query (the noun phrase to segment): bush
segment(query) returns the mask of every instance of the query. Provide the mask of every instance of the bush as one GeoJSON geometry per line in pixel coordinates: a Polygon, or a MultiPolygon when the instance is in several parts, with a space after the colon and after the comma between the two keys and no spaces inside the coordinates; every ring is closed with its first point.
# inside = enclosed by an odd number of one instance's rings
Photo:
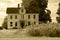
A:
{"type": "Polygon", "coordinates": [[[30,34],[28,35],[35,36],[39,36],[40,34],[39,28],[38,30],[36,27],[36,30],[33,26],[31,30],[30,28],[28,32],[30,34]]]}
{"type": "Polygon", "coordinates": [[[57,31],[56,29],[56,35],[55,33],[56,37],[60,37],[60,28],[58,27],[57,31]]]}
{"type": "Polygon", "coordinates": [[[41,27],[40,26],[33,26],[33,27],[31,27],[28,29],[28,33],[30,36],[43,36],[44,35],[44,31],[43,30],[44,28],[42,27],[42,24],[41,27]],[[43,28],[43,29],[42,29],[43,28]]]}
{"type": "Polygon", "coordinates": [[[38,25],[29,27],[28,31],[28,35],[33,36],[46,36],[49,37],[47,36],[52,37],[60,37],[60,26],[58,26],[55,24],[42,24],[38,25]]]}

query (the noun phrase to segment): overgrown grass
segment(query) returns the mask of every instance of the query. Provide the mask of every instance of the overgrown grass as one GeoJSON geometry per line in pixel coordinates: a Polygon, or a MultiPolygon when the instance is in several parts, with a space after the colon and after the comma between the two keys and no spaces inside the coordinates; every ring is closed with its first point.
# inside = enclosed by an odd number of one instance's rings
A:
{"type": "Polygon", "coordinates": [[[29,26],[27,30],[28,30],[27,34],[28,32],[28,35],[33,36],[41,36],[54,37],[60,37],[60,25],[58,24],[54,24],[56,23],[52,24],[48,23],[50,24],[43,24],[35,25],[31,25],[30,28],[29,26]]]}

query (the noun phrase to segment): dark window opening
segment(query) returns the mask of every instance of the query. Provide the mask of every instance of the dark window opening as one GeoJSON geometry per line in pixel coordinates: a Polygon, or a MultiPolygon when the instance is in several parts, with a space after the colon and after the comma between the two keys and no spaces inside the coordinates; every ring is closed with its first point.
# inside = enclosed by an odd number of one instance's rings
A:
{"type": "Polygon", "coordinates": [[[17,26],[17,22],[16,21],[15,26],[17,26]]]}
{"type": "Polygon", "coordinates": [[[12,15],[11,14],[10,19],[12,19],[12,15]]]}
{"type": "Polygon", "coordinates": [[[24,19],[24,15],[22,15],[23,20],[24,19]]]}
{"type": "Polygon", "coordinates": [[[17,15],[15,15],[15,19],[17,19],[17,15]]]}
{"type": "Polygon", "coordinates": [[[36,22],[33,23],[36,24],[36,22]]]}
{"type": "Polygon", "coordinates": [[[23,9],[21,9],[21,12],[23,12],[23,9]]]}
{"type": "Polygon", "coordinates": [[[10,24],[13,24],[13,22],[10,22],[10,24]]]}
{"type": "Polygon", "coordinates": [[[25,22],[24,21],[20,21],[20,24],[21,28],[24,28],[25,22]]]}
{"type": "Polygon", "coordinates": [[[13,26],[13,22],[10,22],[10,26],[13,26]]]}
{"type": "Polygon", "coordinates": [[[30,19],[30,15],[28,15],[28,19],[30,19]]]}
{"type": "Polygon", "coordinates": [[[30,22],[28,22],[28,25],[30,25],[30,22]]]}
{"type": "Polygon", "coordinates": [[[34,14],[33,16],[34,20],[36,16],[34,14]]]}
{"type": "Polygon", "coordinates": [[[9,25],[12,27],[14,25],[9,25]]]}

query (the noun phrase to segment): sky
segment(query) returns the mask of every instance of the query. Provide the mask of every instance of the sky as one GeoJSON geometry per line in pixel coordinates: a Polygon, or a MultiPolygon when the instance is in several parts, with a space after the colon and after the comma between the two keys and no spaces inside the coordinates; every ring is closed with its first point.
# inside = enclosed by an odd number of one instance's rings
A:
{"type": "Polygon", "coordinates": [[[59,5],[58,5],[60,1],[60,0],[48,0],[48,8],[47,9],[51,10],[51,14],[52,22],[56,22],[54,23],[58,22],[56,20],[57,15],[58,16],[56,13],[58,9],[59,5]]]}
{"type": "MultiPolygon", "coordinates": [[[[19,3],[23,3],[22,2],[21,0],[0,0],[0,26],[1,26],[3,22],[5,17],[7,16],[6,11],[7,7],[17,7],[18,2],[19,3]]],[[[51,14],[52,22],[56,22],[56,18],[57,14],[56,13],[58,8],[58,4],[60,1],[60,0],[48,0],[48,8],[47,9],[51,10],[51,14]]]]}

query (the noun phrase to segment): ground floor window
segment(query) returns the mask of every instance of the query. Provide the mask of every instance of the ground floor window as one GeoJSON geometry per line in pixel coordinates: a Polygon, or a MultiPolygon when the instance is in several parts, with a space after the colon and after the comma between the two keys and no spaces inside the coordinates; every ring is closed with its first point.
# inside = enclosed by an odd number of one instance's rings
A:
{"type": "Polygon", "coordinates": [[[29,20],[28,25],[30,25],[30,21],[29,20]]]}
{"type": "Polygon", "coordinates": [[[12,27],[13,26],[13,22],[10,22],[10,26],[12,27]]]}
{"type": "Polygon", "coordinates": [[[17,26],[17,22],[15,22],[15,26],[17,26]]]}
{"type": "Polygon", "coordinates": [[[14,25],[9,25],[12,27],[14,25]]]}
{"type": "Polygon", "coordinates": [[[35,20],[34,23],[35,24],[36,24],[35,20]]]}

